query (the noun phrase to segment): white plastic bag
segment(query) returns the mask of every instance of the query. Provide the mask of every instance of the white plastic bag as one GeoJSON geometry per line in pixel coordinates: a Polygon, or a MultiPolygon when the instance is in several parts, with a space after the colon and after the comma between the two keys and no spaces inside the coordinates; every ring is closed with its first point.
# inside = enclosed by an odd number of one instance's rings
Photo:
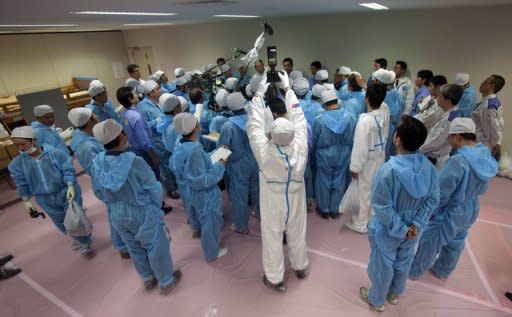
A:
{"type": "Polygon", "coordinates": [[[501,156],[501,158],[499,162],[499,170],[498,175],[501,176],[505,177],[509,177],[509,175],[512,175],[512,160],[508,153],[504,152],[501,156]]]}
{"type": "Polygon", "coordinates": [[[339,208],[340,213],[345,213],[350,214],[357,213],[359,209],[359,201],[358,180],[353,178],[345,193],[340,203],[339,208]]]}
{"type": "Polygon", "coordinates": [[[83,236],[87,236],[91,234],[93,230],[92,224],[85,214],[80,205],[73,200],[69,202],[64,221],[64,225],[66,229],[67,234],[72,237],[83,236]]]}

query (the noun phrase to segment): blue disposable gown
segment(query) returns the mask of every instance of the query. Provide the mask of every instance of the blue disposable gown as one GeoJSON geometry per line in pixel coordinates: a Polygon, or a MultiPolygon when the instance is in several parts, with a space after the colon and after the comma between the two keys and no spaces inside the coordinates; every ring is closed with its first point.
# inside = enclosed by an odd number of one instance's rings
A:
{"type": "Polygon", "coordinates": [[[153,103],[153,101],[147,97],[137,104],[137,108],[143,119],[152,130],[156,131],[155,127],[159,122],[160,117],[164,115],[160,108],[157,104],[153,103]]]}
{"type": "Polygon", "coordinates": [[[104,121],[108,119],[113,119],[119,123],[122,124],[121,119],[119,115],[115,110],[113,103],[109,100],[102,106],[98,106],[93,99],[90,104],[86,105],[85,107],[91,110],[95,115],[98,121],[104,121]]]}
{"type": "Polygon", "coordinates": [[[220,133],[223,125],[228,121],[228,118],[232,116],[232,112],[221,112],[212,118],[209,128],[210,132],[215,132],[220,133]]]}
{"type": "MultiPolygon", "coordinates": [[[[75,201],[80,205],[82,205],[81,189],[77,182],[71,156],[46,144],[40,157],[36,159],[25,153],[21,153],[9,164],[8,168],[11,175],[16,184],[19,196],[28,198],[34,195],[37,202],[53,221],[56,226],[62,233],[66,234],[64,223],[64,219],[66,214],[69,202],[66,197],[68,183],[73,183],[75,190],[75,201]]],[[[73,237],[77,242],[89,244],[91,241],[91,235],[80,237],[73,237]]]]}
{"type": "Polygon", "coordinates": [[[439,205],[439,188],[437,175],[434,167],[423,154],[418,152],[410,154],[405,154],[394,156],[380,168],[374,179],[372,187],[372,205],[375,215],[370,222],[368,229],[368,236],[371,248],[370,262],[368,266],[368,274],[372,284],[368,297],[371,304],[375,306],[382,306],[388,293],[400,296],[405,290],[406,282],[411,264],[414,257],[414,249],[419,237],[412,240],[406,239],[409,226],[413,224],[419,229],[419,236],[426,224],[433,210],[439,205]]]}
{"type": "Polygon", "coordinates": [[[47,145],[60,150],[68,154],[69,156],[70,152],[64,140],[56,130],[45,125],[37,121],[35,121],[30,124],[35,130],[36,137],[36,141],[39,146],[43,147],[47,145]]]}
{"type": "Polygon", "coordinates": [[[359,115],[367,112],[365,101],[365,92],[363,91],[356,91],[352,92],[349,92],[346,100],[343,100],[341,107],[353,114],[357,122],[359,115]]]}
{"type": "Polygon", "coordinates": [[[178,184],[182,183],[186,189],[186,195],[183,197],[188,200],[187,204],[190,209],[191,215],[194,215],[199,222],[201,233],[201,244],[205,259],[209,261],[216,259],[218,255],[221,229],[223,225],[222,212],[222,195],[217,183],[222,179],[224,172],[224,166],[219,162],[212,164],[211,160],[207,153],[203,150],[200,143],[183,140],[171,157],[172,167],[177,179],[178,184]]]}
{"type": "Polygon", "coordinates": [[[299,99],[299,103],[304,113],[307,123],[311,126],[313,126],[314,121],[316,117],[317,116],[324,111],[321,104],[315,101],[308,100],[304,99],[299,99]]]}
{"type": "Polygon", "coordinates": [[[254,206],[256,214],[259,218],[259,172],[257,164],[251,149],[246,131],[247,118],[247,114],[244,110],[242,113],[229,118],[227,122],[223,125],[220,136],[217,142],[218,147],[225,146],[233,152],[227,160],[226,173],[229,179],[229,187],[230,199],[232,203],[232,219],[237,231],[244,232],[248,229],[249,215],[248,205],[250,200],[254,206]]]}
{"type": "Polygon", "coordinates": [[[471,118],[472,113],[475,108],[476,108],[478,101],[477,93],[476,92],[474,87],[470,86],[464,90],[463,94],[459,102],[459,108],[461,115],[461,117],[471,118]]]}
{"type": "Polygon", "coordinates": [[[93,175],[92,179],[96,186],[101,189],[105,201],[111,209],[111,220],[114,227],[119,233],[123,241],[125,242],[136,270],[145,281],[155,277],[158,281],[160,286],[165,286],[174,281],[174,270],[169,243],[170,239],[163,218],[163,213],[160,208],[162,200],[162,186],[157,180],[149,165],[140,157],[131,152],[115,152],[111,153],[101,152],[94,158],[92,170],[93,175]]]}
{"type": "Polygon", "coordinates": [[[450,157],[439,174],[439,179],[441,195],[439,208],[434,214],[423,234],[420,244],[411,269],[410,276],[416,278],[420,276],[434,264],[433,269],[437,275],[444,278],[448,277],[455,268],[464,247],[466,237],[469,229],[478,216],[480,207],[478,197],[487,191],[488,181],[497,174],[498,166],[485,145],[465,146],[456,151],[454,155],[450,157]]]}
{"type": "Polygon", "coordinates": [[[315,179],[315,191],[317,199],[317,205],[319,210],[324,213],[339,213],[339,205],[345,191],[351,178],[349,167],[350,159],[354,136],[355,125],[355,121],[352,115],[344,109],[338,109],[324,112],[315,119],[313,127],[313,142],[314,164],[316,172],[315,179]]]}
{"type": "Polygon", "coordinates": [[[386,145],[386,162],[389,158],[389,157],[395,154],[395,150],[393,142],[393,137],[395,129],[399,122],[404,109],[404,104],[400,103],[399,98],[399,94],[396,89],[392,89],[387,91],[386,96],[384,101],[388,106],[390,110],[390,119],[388,139],[386,145]]]}
{"type": "Polygon", "coordinates": [[[164,136],[169,126],[172,126],[173,120],[173,115],[167,115],[163,114],[160,120],[155,127],[155,132],[156,132],[153,136],[153,148],[160,161],[159,167],[161,179],[165,189],[169,192],[171,191],[175,191],[177,188],[175,177],[170,169],[169,164],[169,160],[171,153],[167,148],[166,144],[164,140],[164,136]]]}

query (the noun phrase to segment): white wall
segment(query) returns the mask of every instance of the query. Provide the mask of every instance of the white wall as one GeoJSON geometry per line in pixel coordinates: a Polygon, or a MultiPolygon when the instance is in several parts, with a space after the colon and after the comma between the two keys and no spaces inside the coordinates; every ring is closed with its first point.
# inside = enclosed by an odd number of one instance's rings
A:
{"type": "MultiPolygon", "coordinates": [[[[386,57],[392,68],[396,59],[406,60],[413,75],[420,69],[430,69],[436,74],[444,74],[451,82],[456,72],[467,72],[471,74],[472,84],[478,86],[489,74],[496,73],[504,76],[507,83],[501,94],[506,123],[512,122],[511,102],[512,98],[512,67],[510,31],[512,27],[512,6],[482,7],[439,9],[416,11],[380,12],[266,19],[274,27],[275,35],[264,44],[277,44],[279,60],[290,55],[294,60],[296,69],[307,71],[312,60],[318,59],[332,72],[341,65],[346,65],[367,75],[371,74],[374,58],[386,57]]],[[[174,67],[197,68],[208,63],[214,63],[218,56],[230,56],[230,48],[250,49],[261,31],[260,20],[251,20],[194,25],[187,25],[123,31],[127,47],[152,46],[156,64],[172,77],[174,67]]],[[[512,129],[505,129],[505,148],[512,151],[512,129]]],[[[265,47],[261,53],[266,61],[265,47]]]]}
{"type": "Polygon", "coordinates": [[[115,79],[112,67],[112,62],[121,62],[125,69],[128,59],[123,37],[121,32],[94,32],[89,33],[71,33],[0,35],[0,97],[25,93],[63,86],[71,84],[71,77],[82,76],[98,77],[107,87],[111,94],[124,83],[125,79],[115,79]]]}

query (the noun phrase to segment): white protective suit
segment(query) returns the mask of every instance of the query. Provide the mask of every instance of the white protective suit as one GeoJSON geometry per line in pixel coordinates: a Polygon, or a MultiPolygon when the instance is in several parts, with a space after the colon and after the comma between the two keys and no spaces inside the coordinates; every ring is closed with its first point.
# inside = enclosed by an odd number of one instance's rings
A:
{"type": "Polygon", "coordinates": [[[389,132],[390,113],[387,105],[383,103],[379,109],[366,113],[360,115],[356,127],[354,137],[354,143],[351,156],[350,171],[358,174],[359,202],[359,212],[352,215],[352,220],[351,227],[362,233],[367,233],[367,226],[372,215],[371,208],[371,189],[374,177],[378,170],[385,161],[385,150],[389,132]]]}
{"type": "Polygon", "coordinates": [[[405,76],[395,79],[394,87],[398,92],[401,99],[404,100],[404,110],[403,114],[408,114],[411,112],[414,99],[415,95],[415,86],[411,79],[405,76]]]}
{"type": "Polygon", "coordinates": [[[248,107],[248,116],[247,131],[251,147],[259,167],[260,200],[262,247],[263,266],[266,277],[272,284],[277,284],[283,281],[284,275],[283,231],[286,235],[289,252],[289,259],[293,270],[297,271],[307,269],[308,263],[306,248],[306,225],[307,221],[306,212],[306,198],[304,178],[308,155],[307,134],[307,123],[302,110],[293,91],[290,89],[286,94],[286,102],[288,117],[294,128],[294,138],[288,146],[279,146],[269,139],[265,129],[266,108],[263,99],[257,93],[248,107]]]}

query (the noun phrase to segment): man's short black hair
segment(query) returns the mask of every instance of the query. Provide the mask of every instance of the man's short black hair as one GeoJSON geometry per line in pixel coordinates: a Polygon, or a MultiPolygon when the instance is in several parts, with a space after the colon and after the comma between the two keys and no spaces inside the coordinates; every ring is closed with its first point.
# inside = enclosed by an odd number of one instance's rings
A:
{"type": "Polygon", "coordinates": [[[476,142],[477,139],[476,134],[470,133],[461,133],[457,135],[460,135],[463,139],[471,141],[476,142]]]}
{"type": "Polygon", "coordinates": [[[422,122],[417,119],[413,117],[408,115],[403,115],[395,131],[401,142],[404,149],[408,151],[413,152],[417,151],[424,143],[427,137],[428,132],[425,126],[422,122]]]}
{"type": "Polygon", "coordinates": [[[386,86],[387,85],[379,84],[372,84],[367,87],[366,93],[366,97],[367,97],[371,107],[374,109],[379,109],[386,96],[387,91],[386,86]]]}
{"type": "Polygon", "coordinates": [[[440,86],[447,84],[447,78],[445,76],[441,75],[437,75],[433,77],[431,81],[432,84],[437,87],[440,86]]]}
{"type": "Polygon", "coordinates": [[[286,106],[283,100],[282,100],[278,98],[274,98],[268,102],[268,105],[272,113],[274,113],[278,115],[283,115],[287,113],[286,106]]]}
{"type": "Polygon", "coordinates": [[[405,71],[407,70],[407,63],[405,61],[399,60],[394,63],[400,65],[400,68],[405,71]]]}
{"type": "Polygon", "coordinates": [[[454,84],[447,84],[442,86],[440,92],[443,96],[445,99],[450,100],[453,105],[457,105],[462,97],[464,91],[464,87],[454,84]]]}
{"type": "Polygon", "coordinates": [[[136,64],[129,64],[127,67],[127,69],[128,73],[132,73],[134,72],[136,68],[141,68],[136,64]]]}
{"type": "Polygon", "coordinates": [[[224,58],[220,57],[219,57],[216,62],[218,65],[219,63],[220,62],[225,63],[226,61],[224,58]]]}
{"type": "Polygon", "coordinates": [[[132,99],[133,93],[133,88],[125,86],[121,87],[117,90],[116,95],[118,101],[122,106],[126,108],[130,108],[132,105],[130,99],[132,99]]]}
{"type": "Polygon", "coordinates": [[[430,70],[421,70],[417,72],[417,77],[419,77],[425,80],[425,85],[427,86],[429,85],[431,81],[434,76],[432,71],[430,70]]]}
{"type": "Polygon", "coordinates": [[[311,67],[312,66],[319,70],[322,69],[322,66],[320,61],[314,61],[311,63],[311,67]]]}
{"type": "Polygon", "coordinates": [[[384,58],[377,58],[379,59],[375,59],[374,62],[380,65],[382,69],[383,68],[386,69],[387,67],[387,60],[384,58]]]}
{"type": "Polygon", "coordinates": [[[204,98],[202,90],[199,88],[192,88],[194,89],[190,90],[189,95],[191,103],[196,104],[204,98]]]}
{"type": "Polygon", "coordinates": [[[492,74],[494,75],[491,75],[491,83],[494,87],[494,89],[493,91],[495,94],[499,92],[503,88],[505,84],[505,79],[501,76],[496,74],[492,74]]]}
{"type": "Polygon", "coordinates": [[[288,62],[289,62],[291,66],[295,65],[293,63],[293,61],[291,57],[285,57],[287,58],[283,59],[283,63],[288,62]]]}
{"type": "Polygon", "coordinates": [[[350,76],[349,74],[347,81],[348,79],[348,85],[350,89],[350,91],[361,91],[362,89],[362,88],[357,82],[357,77],[355,74],[351,74],[350,76]]]}
{"type": "Polygon", "coordinates": [[[104,145],[104,148],[108,151],[120,145],[120,139],[118,135],[115,139],[108,143],[104,145]]]}

